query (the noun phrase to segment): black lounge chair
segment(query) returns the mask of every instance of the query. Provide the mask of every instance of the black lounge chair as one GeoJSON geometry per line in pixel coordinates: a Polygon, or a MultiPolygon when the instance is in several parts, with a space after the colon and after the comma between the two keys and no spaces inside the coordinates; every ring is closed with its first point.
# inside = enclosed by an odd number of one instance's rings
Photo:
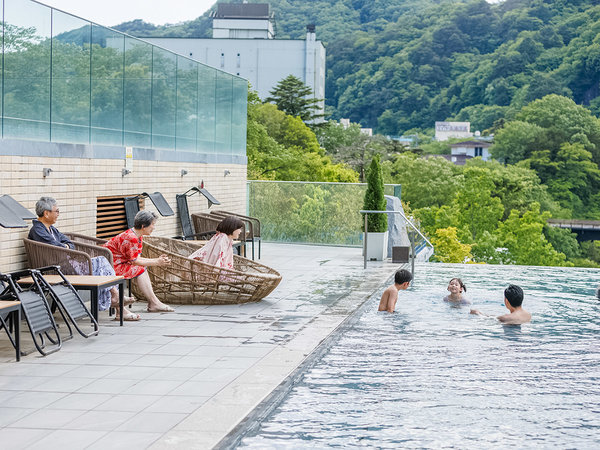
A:
{"type": "MultiPolygon", "coordinates": [[[[41,277],[40,273],[34,270],[25,270],[2,275],[0,273],[0,278],[3,282],[4,286],[0,295],[0,300],[17,301],[21,302],[21,311],[28,325],[35,347],[39,353],[45,356],[60,350],[62,343],[57,327],[48,304],[45,297],[44,290],[40,284],[39,279],[41,277]],[[24,278],[31,278],[31,282],[27,288],[18,283],[18,280],[24,278]],[[47,350],[46,346],[46,338],[53,346],[47,350]]],[[[32,351],[21,353],[26,355],[32,351]]]]}
{"type": "MultiPolygon", "coordinates": [[[[15,349],[16,355],[16,361],[20,361],[20,335],[21,305],[19,301],[4,300],[0,300],[0,330],[4,328],[12,345],[15,349]]],[[[6,286],[0,278],[0,291],[4,290],[6,286]]]]}
{"type": "Polygon", "coordinates": [[[182,230],[182,236],[176,236],[175,239],[187,240],[194,239],[203,240],[208,239],[217,232],[215,231],[205,231],[197,233],[195,231],[190,217],[188,203],[187,199],[188,193],[194,189],[198,191],[198,188],[193,188],[183,194],[176,194],[176,200],[178,212],[178,217],[182,230]]]}
{"type": "Polygon", "coordinates": [[[160,192],[148,193],[145,192],[135,196],[126,197],[124,200],[127,224],[129,229],[134,226],[134,219],[136,214],[140,211],[139,202],[140,198],[149,198],[155,206],[159,213],[163,216],[171,216],[175,214],[172,209],[164,197],[160,192]]]}
{"type": "Polygon", "coordinates": [[[0,198],[0,226],[7,228],[22,228],[27,227],[27,223],[23,220],[30,220],[36,218],[36,216],[8,195],[2,195],[0,198]]]}
{"type": "Polygon", "coordinates": [[[53,312],[57,307],[69,331],[69,339],[73,338],[73,332],[69,324],[69,320],[80,335],[86,338],[97,335],[99,331],[99,326],[92,313],[88,310],[80,296],[75,289],[63,274],[58,266],[49,266],[37,270],[38,281],[44,292],[53,312]],[[42,276],[49,273],[58,274],[62,280],[59,284],[49,284],[42,276]],[[92,331],[85,333],[77,322],[82,319],[89,320],[92,327],[92,331]]]}

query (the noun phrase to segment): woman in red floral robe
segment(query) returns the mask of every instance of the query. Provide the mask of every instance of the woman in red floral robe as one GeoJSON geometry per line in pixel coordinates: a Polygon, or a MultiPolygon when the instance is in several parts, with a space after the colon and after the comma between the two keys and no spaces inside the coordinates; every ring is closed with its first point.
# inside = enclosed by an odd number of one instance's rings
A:
{"type": "MultiPolygon", "coordinates": [[[[158,258],[143,258],[141,256],[144,235],[150,235],[154,230],[157,217],[155,213],[143,210],[137,213],[134,220],[134,227],[114,237],[105,245],[112,252],[116,275],[122,275],[126,279],[133,279],[139,289],[148,302],[147,312],[173,312],[173,308],[161,302],[154,293],[146,267],[151,266],[165,266],[171,263],[167,255],[162,255],[158,258]]],[[[136,318],[129,318],[126,320],[139,320],[139,315],[135,314],[136,318]]]]}

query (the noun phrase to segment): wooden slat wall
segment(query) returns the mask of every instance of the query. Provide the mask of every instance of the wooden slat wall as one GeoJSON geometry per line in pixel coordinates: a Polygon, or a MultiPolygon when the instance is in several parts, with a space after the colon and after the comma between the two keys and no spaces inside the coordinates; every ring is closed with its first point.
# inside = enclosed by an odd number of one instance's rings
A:
{"type": "MultiPolygon", "coordinates": [[[[97,198],[97,210],[96,237],[105,239],[109,239],[128,229],[126,219],[124,203],[124,198],[131,195],[100,197],[97,198]]],[[[140,198],[140,209],[144,209],[144,200],[140,198]]]]}

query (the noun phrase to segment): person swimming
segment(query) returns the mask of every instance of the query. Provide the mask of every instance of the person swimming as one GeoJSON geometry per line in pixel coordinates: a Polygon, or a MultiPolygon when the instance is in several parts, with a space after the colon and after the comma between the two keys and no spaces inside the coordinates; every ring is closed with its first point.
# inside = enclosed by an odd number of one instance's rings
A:
{"type": "Polygon", "coordinates": [[[467,289],[465,285],[460,278],[452,278],[450,281],[447,289],[450,293],[450,295],[446,296],[443,300],[450,303],[457,304],[470,304],[471,302],[462,295],[466,293],[467,289]]]}

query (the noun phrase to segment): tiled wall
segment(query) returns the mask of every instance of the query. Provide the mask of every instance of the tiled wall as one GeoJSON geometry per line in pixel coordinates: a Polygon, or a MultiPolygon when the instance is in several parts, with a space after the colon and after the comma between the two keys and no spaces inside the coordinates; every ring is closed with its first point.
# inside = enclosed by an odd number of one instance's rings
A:
{"type": "MultiPolygon", "coordinates": [[[[56,225],[59,230],[77,232],[94,236],[96,231],[96,197],[116,195],[133,195],[145,192],[161,191],[175,213],[175,217],[160,217],[154,234],[161,236],[173,236],[181,233],[177,218],[175,195],[184,192],[193,186],[198,186],[202,180],[210,193],[221,202],[220,206],[211,208],[225,209],[241,213],[246,213],[246,164],[216,164],[184,163],[141,160],[134,160],[132,173],[122,177],[123,160],[36,157],[22,156],[0,156],[0,193],[9,195],[33,212],[35,203],[42,196],[52,196],[57,200],[61,213],[56,225]],[[43,168],[53,169],[48,177],[43,177],[43,168]],[[181,169],[189,171],[185,176],[181,176],[181,169]],[[231,172],[225,177],[225,171],[231,172]]],[[[27,235],[28,229],[6,229],[0,227],[0,272],[17,270],[27,266],[22,240],[27,235]]],[[[209,202],[203,197],[197,194],[188,198],[190,213],[207,212],[209,202]]],[[[146,200],[146,209],[156,211],[151,201],[146,200]]]]}

